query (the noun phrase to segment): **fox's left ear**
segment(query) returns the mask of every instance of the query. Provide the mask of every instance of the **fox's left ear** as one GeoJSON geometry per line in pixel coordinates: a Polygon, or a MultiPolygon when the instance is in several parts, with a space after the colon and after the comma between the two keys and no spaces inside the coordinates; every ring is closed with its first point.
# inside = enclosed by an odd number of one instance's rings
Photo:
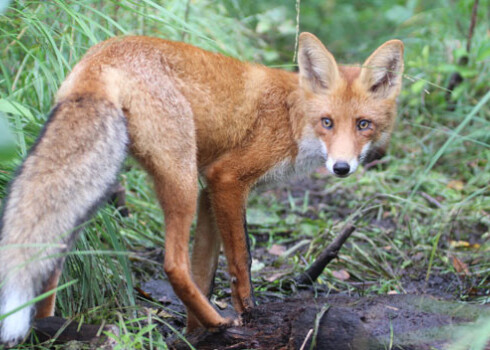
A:
{"type": "Polygon", "coordinates": [[[403,59],[404,44],[399,40],[390,40],[379,47],[363,64],[360,77],[361,83],[372,93],[377,97],[384,98],[396,97],[400,91],[404,66],[403,59]]]}

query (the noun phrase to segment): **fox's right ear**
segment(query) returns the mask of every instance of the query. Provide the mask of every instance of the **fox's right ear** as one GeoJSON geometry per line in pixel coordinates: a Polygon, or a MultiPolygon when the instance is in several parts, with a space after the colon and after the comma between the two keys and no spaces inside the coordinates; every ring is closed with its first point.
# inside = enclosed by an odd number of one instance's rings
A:
{"type": "Polygon", "coordinates": [[[307,87],[314,92],[319,92],[328,90],[335,84],[340,75],[337,64],[333,56],[325,47],[317,37],[310,33],[304,32],[299,35],[298,61],[301,86],[307,87]]]}

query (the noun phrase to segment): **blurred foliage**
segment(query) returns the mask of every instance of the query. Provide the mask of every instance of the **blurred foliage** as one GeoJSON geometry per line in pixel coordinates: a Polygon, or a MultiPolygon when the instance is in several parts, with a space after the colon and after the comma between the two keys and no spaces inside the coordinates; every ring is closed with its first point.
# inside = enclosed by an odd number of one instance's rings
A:
{"type": "MultiPolygon", "coordinates": [[[[404,89],[400,97],[399,118],[385,166],[341,180],[316,176],[316,183],[321,182],[321,196],[310,194],[308,188],[293,192],[287,184],[287,199],[265,192],[251,197],[249,216],[253,241],[267,247],[275,243],[307,246],[308,250],[291,253],[292,273],[300,271],[313,261],[323,245],[347,219],[355,219],[358,230],[338,261],[331,267],[346,269],[355,281],[372,283],[367,293],[404,292],[403,278],[413,272],[455,277],[460,283],[452,290],[456,298],[482,303],[489,303],[490,261],[490,108],[488,103],[474,108],[488,97],[490,78],[490,8],[487,0],[481,0],[470,50],[466,51],[473,0],[369,0],[304,0],[300,2],[299,30],[315,33],[341,63],[361,63],[384,41],[397,37],[405,43],[405,70],[404,89]],[[451,261],[454,256],[469,266],[470,276],[460,277],[451,261]],[[452,93],[446,90],[454,73],[459,73],[463,80],[452,93]],[[454,242],[468,243],[468,250],[456,248],[454,242]],[[394,224],[392,231],[379,226],[380,222],[394,224]]],[[[34,142],[54,102],[55,93],[66,75],[89,47],[98,42],[117,35],[150,35],[183,41],[241,59],[294,70],[293,58],[297,31],[297,1],[197,0],[62,1],[16,0],[0,18],[0,199],[5,196],[8,182],[34,142]]],[[[139,257],[163,245],[163,218],[144,173],[130,160],[120,178],[127,190],[130,218],[123,218],[108,205],[89,224],[77,245],[77,251],[68,257],[64,276],[66,280],[78,279],[77,285],[60,293],[58,312],[65,316],[79,314],[82,319],[100,323],[121,321],[123,343],[130,342],[134,348],[148,348],[148,338],[134,336],[126,327],[127,322],[150,338],[163,342],[160,333],[132,321],[136,309],[126,309],[124,305],[134,305],[133,277],[143,280],[153,274],[163,278],[159,262],[153,262],[143,270],[138,263],[130,264],[126,250],[139,257]]],[[[328,268],[318,283],[336,291],[356,292],[350,284],[335,279],[328,268]]],[[[262,271],[253,275],[259,294],[269,295],[278,285],[264,280],[262,271]]],[[[223,285],[222,292],[226,296],[227,281],[216,281],[223,285]]]]}

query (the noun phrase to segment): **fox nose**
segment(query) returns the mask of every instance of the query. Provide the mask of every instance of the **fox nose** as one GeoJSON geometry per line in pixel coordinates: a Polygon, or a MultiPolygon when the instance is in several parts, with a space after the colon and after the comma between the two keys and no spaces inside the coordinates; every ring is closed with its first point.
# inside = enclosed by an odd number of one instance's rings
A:
{"type": "Polygon", "coordinates": [[[350,167],[348,163],[344,162],[336,162],[333,167],[333,170],[335,174],[340,176],[344,176],[348,174],[350,170],[350,167]]]}

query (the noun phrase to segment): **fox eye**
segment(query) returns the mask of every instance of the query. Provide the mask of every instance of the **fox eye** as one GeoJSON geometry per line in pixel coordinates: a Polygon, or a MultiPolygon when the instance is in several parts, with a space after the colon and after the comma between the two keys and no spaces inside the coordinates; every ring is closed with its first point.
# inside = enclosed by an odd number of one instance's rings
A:
{"type": "Polygon", "coordinates": [[[364,119],[363,119],[359,121],[358,120],[357,127],[359,130],[363,130],[367,129],[371,126],[372,122],[368,120],[364,119]]]}
{"type": "Polygon", "coordinates": [[[331,129],[333,126],[333,121],[329,118],[322,118],[321,121],[323,127],[327,129],[331,129]]]}

